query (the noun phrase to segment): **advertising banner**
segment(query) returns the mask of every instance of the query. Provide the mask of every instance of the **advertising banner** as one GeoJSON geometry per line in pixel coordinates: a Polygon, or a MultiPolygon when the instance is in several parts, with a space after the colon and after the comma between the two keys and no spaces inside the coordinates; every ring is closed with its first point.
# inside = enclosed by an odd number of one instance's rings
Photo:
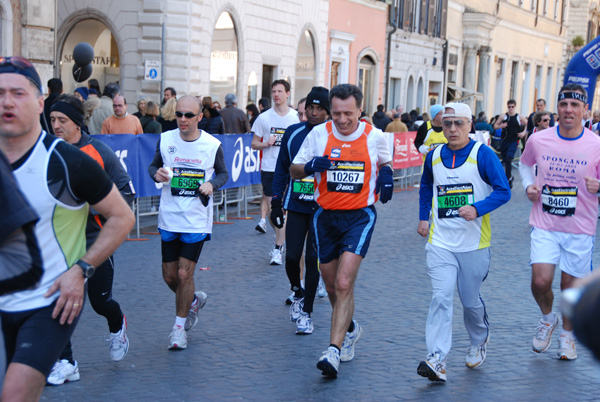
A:
{"type": "MultiPolygon", "coordinates": [[[[153,160],[160,135],[156,134],[144,134],[140,135],[124,134],[115,134],[111,135],[94,135],[94,137],[106,143],[115,153],[131,177],[136,193],[136,197],[146,197],[160,195],[162,184],[153,182],[148,173],[148,168],[153,160]]],[[[233,188],[260,183],[260,166],[259,151],[252,150],[250,146],[253,136],[252,134],[228,134],[214,136],[222,142],[225,161],[229,174],[229,180],[221,189],[233,188]]]]}
{"type": "Polygon", "coordinates": [[[414,132],[395,133],[393,134],[394,138],[393,151],[393,166],[394,170],[407,168],[422,165],[423,161],[422,156],[418,151],[414,145],[414,140],[417,133],[413,131],[414,132]]]}
{"type": "Polygon", "coordinates": [[[580,84],[585,88],[588,94],[588,106],[593,102],[597,77],[600,72],[600,36],[598,36],[576,53],[569,62],[565,70],[564,77],[564,85],[571,83],[580,84]]]}

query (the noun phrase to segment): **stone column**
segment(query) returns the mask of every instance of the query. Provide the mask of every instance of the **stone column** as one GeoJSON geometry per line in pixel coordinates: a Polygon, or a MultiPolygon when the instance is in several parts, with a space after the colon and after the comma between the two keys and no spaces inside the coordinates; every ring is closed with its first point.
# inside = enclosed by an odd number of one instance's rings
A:
{"type": "Polygon", "coordinates": [[[469,45],[465,50],[464,66],[463,73],[463,87],[475,91],[475,76],[477,48],[473,45],[469,45]]]}
{"type": "Polygon", "coordinates": [[[480,112],[487,109],[487,100],[488,92],[486,89],[489,82],[489,68],[491,48],[487,47],[481,47],[479,54],[480,58],[478,79],[477,86],[477,92],[483,93],[483,100],[477,100],[476,106],[475,117],[480,112]]]}

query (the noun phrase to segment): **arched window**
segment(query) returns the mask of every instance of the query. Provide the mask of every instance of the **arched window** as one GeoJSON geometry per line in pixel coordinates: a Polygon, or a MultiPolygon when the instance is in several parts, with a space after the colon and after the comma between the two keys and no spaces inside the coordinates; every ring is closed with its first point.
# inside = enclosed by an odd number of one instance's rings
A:
{"type": "Polygon", "coordinates": [[[427,111],[425,105],[423,104],[424,100],[424,86],[423,79],[422,77],[418,79],[417,92],[417,97],[416,102],[417,106],[419,109],[421,114],[425,111],[427,111]]]}
{"type": "Polygon", "coordinates": [[[412,76],[410,76],[408,81],[407,88],[407,93],[406,100],[407,106],[406,111],[410,111],[414,109],[415,108],[415,104],[414,93],[415,92],[414,85],[414,80],[412,76]]]}
{"type": "Polygon", "coordinates": [[[213,37],[210,68],[210,95],[214,101],[219,101],[223,106],[225,97],[229,93],[236,94],[237,85],[238,63],[238,47],[237,36],[233,20],[228,12],[223,12],[219,17],[216,24],[213,37]]]}
{"type": "Polygon", "coordinates": [[[297,51],[296,64],[296,73],[295,82],[292,90],[294,94],[294,105],[301,99],[306,97],[316,82],[316,62],[314,41],[311,33],[306,29],[301,36],[297,51]]]}
{"type": "Polygon", "coordinates": [[[373,87],[375,67],[375,62],[368,56],[361,58],[359,65],[358,86],[362,91],[364,96],[363,107],[363,111],[369,115],[370,115],[374,112],[375,108],[373,104],[373,87]]]}
{"type": "Polygon", "coordinates": [[[74,64],[73,55],[73,50],[76,45],[81,42],[89,43],[94,49],[94,58],[92,62],[93,71],[91,77],[98,80],[101,90],[107,83],[120,81],[120,70],[119,49],[116,41],[111,31],[106,25],[99,21],[94,19],[88,19],[77,22],[69,33],[64,43],[60,60],[60,75],[63,82],[63,89],[64,93],[72,93],[77,86],[72,74],[74,64]]]}

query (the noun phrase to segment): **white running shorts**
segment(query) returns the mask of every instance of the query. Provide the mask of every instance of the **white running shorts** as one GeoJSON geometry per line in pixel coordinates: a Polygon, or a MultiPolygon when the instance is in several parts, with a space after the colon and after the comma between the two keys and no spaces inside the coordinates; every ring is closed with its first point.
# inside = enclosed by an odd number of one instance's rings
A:
{"type": "Polygon", "coordinates": [[[560,263],[560,269],[564,272],[574,277],[581,278],[591,273],[592,267],[592,255],[594,240],[594,236],[583,234],[577,234],[554,231],[549,231],[533,227],[531,233],[530,265],[536,263],[547,263],[557,265],[560,263]]]}

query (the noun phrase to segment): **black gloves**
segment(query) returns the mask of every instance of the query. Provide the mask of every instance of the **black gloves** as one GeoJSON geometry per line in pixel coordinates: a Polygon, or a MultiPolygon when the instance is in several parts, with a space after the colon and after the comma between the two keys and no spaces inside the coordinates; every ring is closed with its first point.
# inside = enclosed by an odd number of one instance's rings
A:
{"type": "Polygon", "coordinates": [[[271,210],[270,217],[271,221],[276,227],[281,229],[284,224],[284,215],[282,205],[282,201],[278,196],[273,196],[271,202],[271,210]]]}
{"type": "Polygon", "coordinates": [[[392,197],[394,187],[393,178],[393,171],[390,166],[386,165],[379,170],[378,176],[376,182],[376,193],[380,193],[380,201],[383,203],[387,203],[392,197]]]}
{"type": "Polygon", "coordinates": [[[304,171],[307,176],[314,174],[316,172],[322,172],[326,170],[331,166],[331,162],[328,158],[328,155],[324,155],[326,156],[312,158],[313,159],[304,165],[304,171]]]}

